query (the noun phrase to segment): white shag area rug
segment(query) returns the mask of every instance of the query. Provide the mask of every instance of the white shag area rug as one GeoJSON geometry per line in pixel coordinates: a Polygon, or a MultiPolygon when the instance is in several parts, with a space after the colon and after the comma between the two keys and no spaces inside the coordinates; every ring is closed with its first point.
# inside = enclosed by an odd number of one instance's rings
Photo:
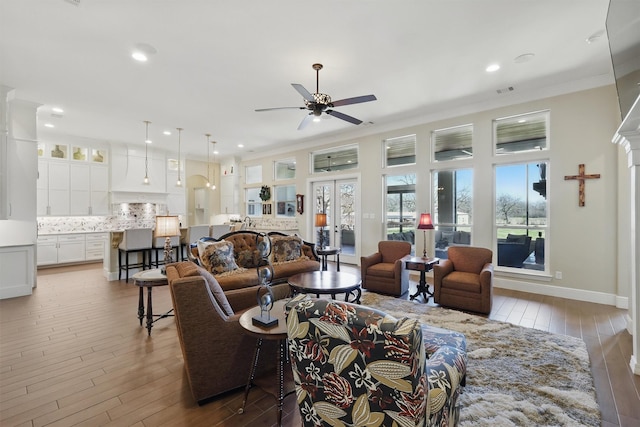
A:
{"type": "Polygon", "coordinates": [[[461,408],[459,427],[476,426],[601,426],[601,418],[585,343],[580,339],[519,326],[453,310],[384,296],[364,291],[361,304],[379,309],[397,318],[406,317],[419,317],[423,323],[462,332],[466,335],[468,360],[466,385],[460,399],[461,408]]]}

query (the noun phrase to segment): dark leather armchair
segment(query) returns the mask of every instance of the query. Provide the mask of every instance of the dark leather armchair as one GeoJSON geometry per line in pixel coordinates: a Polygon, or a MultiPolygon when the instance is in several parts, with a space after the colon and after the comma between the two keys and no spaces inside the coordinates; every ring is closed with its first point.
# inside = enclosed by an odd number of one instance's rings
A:
{"type": "Polygon", "coordinates": [[[491,313],[492,301],[492,286],[493,278],[492,251],[485,248],[465,246],[451,246],[448,251],[448,259],[440,262],[440,264],[434,266],[434,301],[441,305],[464,310],[487,314],[491,313]]]}
{"type": "Polygon", "coordinates": [[[397,296],[401,296],[409,290],[409,278],[408,271],[404,268],[404,264],[401,260],[404,256],[409,255],[411,251],[411,243],[404,241],[380,241],[378,244],[378,252],[366,257],[361,257],[361,271],[362,287],[370,291],[397,296]]]}

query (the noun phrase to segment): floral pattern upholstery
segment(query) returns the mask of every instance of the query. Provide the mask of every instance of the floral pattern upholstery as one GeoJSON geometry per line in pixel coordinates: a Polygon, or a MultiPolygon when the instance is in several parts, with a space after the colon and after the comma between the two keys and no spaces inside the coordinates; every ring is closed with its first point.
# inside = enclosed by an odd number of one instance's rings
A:
{"type": "Polygon", "coordinates": [[[323,299],[313,299],[305,295],[293,305],[287,316],[288,340],[297,398],[304,426],[400,426],[448,425],[455,415],[456,400],[466,372],[466,359],[464,335],[450,331],[422,326],[418,319],[397,319],[378,310],[349,303],[323,299]],[[429,344],[424,344],[424,335],[428,336],[429,344]]]}

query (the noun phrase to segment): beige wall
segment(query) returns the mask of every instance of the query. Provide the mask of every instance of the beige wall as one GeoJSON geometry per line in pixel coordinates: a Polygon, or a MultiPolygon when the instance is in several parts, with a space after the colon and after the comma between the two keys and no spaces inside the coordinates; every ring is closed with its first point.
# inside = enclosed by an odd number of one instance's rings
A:
{"type": "MultiPolygon", "coordinates": [[[[547,172],[549,201],[550,235],[549,241],[551,248],[547,256],[550,269],[547,276],[513,275],[499,274],[498,285],[536,292],[596,301],[623,306],[629,293],[626,276],[625,261],[616,256],[626,245],[616,237],[629,230],[627,211],[619,212],[629,206],[619,198],[627,198],[625,163],[619,147],[610,142],[620,122],[615,89],[612,85],[598,88],[490,110],[330,144],[246,161],[240,164],[241,172],[246,165],[263,164],[264,185],[274,185],[271,175],[273,160],[295,157],[297,165],[296,188],[309,199],[309,153],[317,149],[354,143],[359,144],[360,168],[352,173],[359,175],[361,195],[360,206],[361,213],[374,214],[374,218],[360,219],[361,254],[369,254],[375,251],[379,240],[383,238],[382,215],[383,211],[382,176],[387,173],[394,175],[413,172],[417,174],[418,210],[431,211],[431,190],[430,134],[433,130],[470,123],[474,124],[474,160],[451,163],[453,167],[474,167],[474,210],[473,245],[495,248],[493,232],[493,170],[496,160],[493,155],[492,119],[542,110],[550,110],[550,135],[548,157],[551,166],[547,172]],[[382,168],[382,142],[385,138],[417,134],[417,165],[386,170],[382,168]],[[586,173],[600,173],[602,178],[586,182],[586,206],[578,207],[578,182],[564,180],[564,175],[577,175],[580,162],[586,164],[586,173]],[[562,280],[553,278],[556,271],[562,272],[562,280]]],[[[305,214],[297,216],[303,236],[311,234],[308,202],[305,214]]],[[[530,153],[509,156],[510,162],[525,161],[532,158],[530,153]]],[[[422,247],[422,234],[416,235],[416,246],[422,247]]],[[[346,172],[334,172],[325,176],[342,175],[346,172]]]]}

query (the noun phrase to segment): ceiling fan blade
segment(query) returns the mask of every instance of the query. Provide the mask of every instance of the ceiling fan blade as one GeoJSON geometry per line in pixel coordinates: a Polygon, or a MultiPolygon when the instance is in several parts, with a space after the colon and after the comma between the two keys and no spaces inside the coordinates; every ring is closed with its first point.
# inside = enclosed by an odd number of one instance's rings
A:
{"type": "Polygon", "coordinates": [[[269,108],[257,109],[254,111],[259,112],[268,111],[286,109],[307,109],[304,107],[276,107],[274,108],[269,108]]]}
{"type": "Polygon", "coordinates": [[[298,130],[302,130],[312,121],[314,116],[313,113],[309,113],[301,122],[298,127],[298,130]]]}
{"type": "Polygon", "coordinates": [[[362,96],[350,98],[343,99],[335,101],[332,102],[333,106],[341,106],[360,103],[373,101],[378,99],[373,95],[365,95],[367,96],[362,96]]]}
{"type": "Polygon", "coordinates": [[[310,102],[315,102],[315,100],[312,94],[305,88],[300,84],[298,84],[292,83],[292,85],[297,92],[305,99],[310,102]]]}
{"type": "Polygon", "coordinates": [[[339,112],[334,110],[327,110],[326,113],[335,117],[346,121],[354,124],[358,125],[362,123],[362,121],[358,119],[348,115],[339,112]]]}

